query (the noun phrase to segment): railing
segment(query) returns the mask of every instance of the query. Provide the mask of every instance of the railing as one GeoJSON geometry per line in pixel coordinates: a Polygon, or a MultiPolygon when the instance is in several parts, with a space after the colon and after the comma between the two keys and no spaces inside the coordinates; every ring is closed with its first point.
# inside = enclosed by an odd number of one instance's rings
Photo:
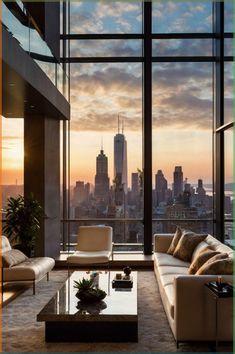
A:
{"type": "Polygon", "coordinates": [[[68,77],[64,71],[62,67],[55,58],[47,44],[43,39],[36,28],[33,20],[29,13],[25,8],[23,2],[19,0],[14,4],[17,6],[17,10],[18,18],[12,13],[4,2],[2,2],[2,22],[5,27],[8,31],[18,42],[21,47],[28,53],[57,88],[68,100],[68,77]]]}
{"type": "MultiPolygon", "coordinates": [[[[99,225],[103,224],[113,227],[114,252],[121,253],[125,252],[132,253],[139,253],[143,252],[144,238],[144,222],[142,218],[90,218],[92,219],[84,218],[78,219],[61,219],[61,252],[67,252],[74,251],[76,246],[79,230],[79,226],[90,225],[99,225]]],[[[215,221],[212,219],[172,219],[161,218],[157,219],[153,219],[153,235],[156,233],[174,233],[177,225],[178,225],[199,233],[209,233],[213,234],[213,225],[215,221]]]]}

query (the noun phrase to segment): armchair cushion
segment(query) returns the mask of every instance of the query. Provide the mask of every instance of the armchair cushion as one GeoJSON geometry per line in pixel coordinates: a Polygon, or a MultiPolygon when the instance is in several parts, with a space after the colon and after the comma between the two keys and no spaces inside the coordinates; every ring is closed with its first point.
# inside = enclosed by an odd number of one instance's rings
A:
{"type": "Polygon", "coordinates": [[[10,249],[12,250],[7,251],[2,254],[2,263],[4,268],[10,268],[23,262],[27,260],[28,258],[26,255],[19,250],[15,249],[10,249]]]}
{"type": "Polygon", "coordinates": [[[90,251],[92,252],[84,251],[76,251],[75,253],[70,256],[67,257],[67,262],[70,264],[95,264],[108,263],[111,255],[111,252],[109,251],[90,251]]]}

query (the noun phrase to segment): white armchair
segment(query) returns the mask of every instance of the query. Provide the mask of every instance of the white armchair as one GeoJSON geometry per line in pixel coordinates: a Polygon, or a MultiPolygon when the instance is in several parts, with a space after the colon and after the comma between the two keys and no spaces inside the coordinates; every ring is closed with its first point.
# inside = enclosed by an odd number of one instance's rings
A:
{"type": "Polygon", "coordinates": [[[74,265],[92,265],[92,266],[100,264],[109,264],[110,258],[112,255],[112,247],[113,245],[112,240],[112,236],[113,232],[112,227],[106,226],[80,226],[79,229],[78,240],[77,247],[75,253],[67,257],[67,262],[68,266],[73,264],[74,265]]]}

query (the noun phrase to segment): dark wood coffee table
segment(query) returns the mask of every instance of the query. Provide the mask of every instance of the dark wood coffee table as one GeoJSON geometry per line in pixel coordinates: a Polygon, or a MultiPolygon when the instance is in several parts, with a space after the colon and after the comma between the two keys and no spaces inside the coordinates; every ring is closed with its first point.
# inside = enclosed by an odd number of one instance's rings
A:
{"type": "Polygon", "coordinates": [[[45,341],[50,342],[138,342],[138,323],[137,300],[137,272],[132,272],[133,282],[133,287],[126,289],[112,289],[112,281],[115,276],[116,272],[102,272],[99,276],[99,287],[107,293],[106,298],[101,302],[94,304],[87,305],[79,302],[76,296],[76,289],[73,288],[74,280],[79,280],[84,277],[89,279],[90,275],[86,272],[75,271],[67,280],[60,290],[57,292],[37,316],[37,321],[45,321],[45,341]]]}

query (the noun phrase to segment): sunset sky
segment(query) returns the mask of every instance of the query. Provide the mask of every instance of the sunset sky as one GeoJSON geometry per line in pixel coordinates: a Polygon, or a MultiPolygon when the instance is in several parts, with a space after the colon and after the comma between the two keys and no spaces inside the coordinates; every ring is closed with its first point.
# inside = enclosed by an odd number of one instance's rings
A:
{"type": "MultiPolygon", "coordinates": [[[[113,181],[113,140],[117,130],[117,121],[118,113],[124,121],[124,133],[127,140],[129,185],[131,173],[142,167],[142,65],[137,63],[71,64],[71,185],[77,180],[94,183],[96,157],[100,150],[102,139],[105,153],[108,157],[110,181],[113,181]]],[[[175,165],[183,166],[184,178],[187,177],[191,183],[195,183],[199,177],[206,183],[211,183],[212,179],[212,63],[153,63],[153,174],[161,168],[169,183],[172,183],[172,176],[175,165]]],[[[142,29],[141,21],[142,17],[141,4],[137,2],[99,3],[93,1],[71,2],[71,33],[141,33],[142,29]]],[[[153,32],[212,32],[211,2],[181,2],[166,1],[153,4],[153,32]]],[[[3,184],[23,183],[23,119],[3,119],[3,184]]],[[[71,56],[87,56],[91,55],[104,56],[141,56],[142,46],[141,41],[135,40],[123,41],[71,41],[71,56]]],[[[208,40],[186,41],[169,41],[153,42],[153,55],[210,55],[212,48],[208,40]]],[[[225,80],[225,121],[232,121],[232,64],[227,62],[225,80]]],[[[226,4],[227,21],[224,29],[231,31],[231,4],[226,4]]],[[[227,182],[232,182],[232,158],[227,158],[227,182]]],[[[232,134],[227,133],[226,153],[232,156],[232,134]]]]}

